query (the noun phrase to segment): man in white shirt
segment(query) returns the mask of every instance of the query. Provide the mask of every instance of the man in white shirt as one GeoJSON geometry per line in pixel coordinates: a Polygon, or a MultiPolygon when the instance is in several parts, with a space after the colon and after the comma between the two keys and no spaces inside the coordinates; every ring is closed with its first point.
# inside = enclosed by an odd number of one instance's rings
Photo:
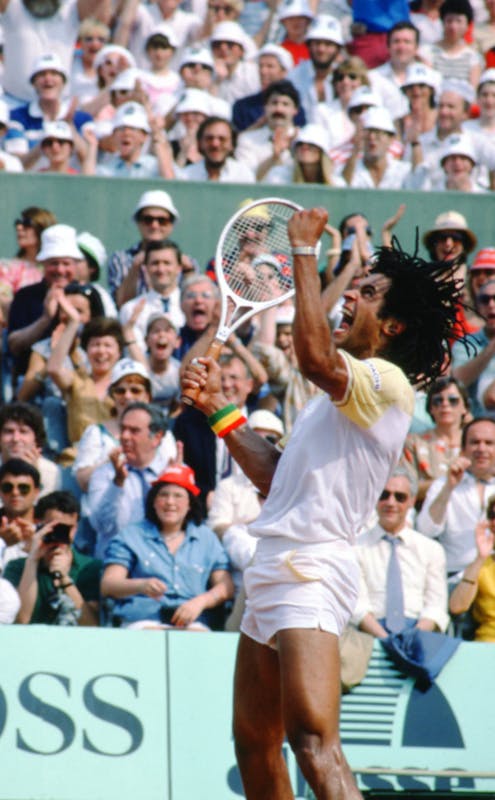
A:
{"type": "Polygon", "coordinates": [[[402,586],[404,615],[408,624],[429,631],[437,630],[444,631],[448,624],[446,562],[444,550],[441,545],[412,529],[407,521],[408,512],[413,508],[415,499],[415,488],[408,473],[397,468],[387,482],[377,503],[378,525],[358,539],[356,553],[360,568],[360,587],[358,599],[351,621],[363,631],[380,638],[386,637],[389,632],[386,625],[387,571],[393,545],[388,539],[398,540],[397,553],[402,586]]]}
{"type": "Polygon", "coordinates": [[[462,432],[461,454],[451,463],[446,477],[435,480],[428,491],[417,521],[418,530],[431,538],[437,538],[444,547],[446,554],[449,583],[457,583],[465,567],[475,559],[477,553],[474,534],[476,525],[483,517],[488,498],[495,493],[495,419],[477,418],[468,423],[462,432]]]}
{"type": "Polygon", "coordinates": [[[180,291],[178,283],[182,272],[181,261],[181,253],[177,245],[170,240],[148,242],[145,247],[144,267],[150,289],[144,293],[124,304],[120,310],[119,317],[122,325],[127,325],[135,312],[139,314],[134,323],[134,332],[137,343],[145,353],[146,350],[145,338],[149,319],[153,315],[166,313],[175,327],[179,328],[185,323],[185,317],[180,304],[180,291]]]}
{"type": "Polygon", "coordinates": [[[356,141],[351,155],[342,170],[342,175],[350,187],[357,188],[400,189],[412,169],[409,163],[395,159],[389,154],[389,148],[396,134],[395,127],[390,114],[385,107],[371,107],[362,115],[363,133],[363,156],[358,156],[359,148],[356,141]]]}
{"type": "Polygon", "coordinates": [[[215,64],[215,69],[218,92],[218,96],[232,104],[238,99],[250,95],[259,90],[260,84],[257,66],[253,61],[248,61],[246,57],[246,35],[240,25],[236,22],[222,22],[216,26],[210,39],[210,44],[215,64]]]}
{"type": "Polygon", "coordinates": [[[372,87],[379,92],[382,98],[382,105],[386,106],[394,119],[401,118],[408,113],[409,107],[406,99],[400,91],[405,79],[408,66],[416,62],[418,50],[419,36],[417,29],[409,21],[402,21],[395,24],[387,33],[387,44],[389,52],[389,61],[369,71],[369,76],[372,87]]]}
{"type": "Polygon", "coordinates": [[[230,123],[219,117],[208,117],[200,126],[197,133],[198,149],[204,158],[181,169],[175,167],[176,177],[181,180],[198,181],[216,181],[226,183],[255,183],[255,173],[248,167],[233,157],[235,146],[235,133],[230,123]]]}

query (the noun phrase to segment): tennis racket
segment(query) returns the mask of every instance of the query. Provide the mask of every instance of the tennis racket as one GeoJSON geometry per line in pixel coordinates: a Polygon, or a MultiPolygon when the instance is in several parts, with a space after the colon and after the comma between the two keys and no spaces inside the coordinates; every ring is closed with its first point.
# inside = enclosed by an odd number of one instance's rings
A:
{"type": "MultiPolygon", "coordinates": [[[[240,325],[259,312],[284,302],[294,294],[291,245],[288,238],[287,225],[294,212],[302,209],[300,205],[281,198],[266,198],[249,203],[237,211],[228,221],[222,231],[217,245],[215,257],[215,270],[221,296],[221,309],[219,326],[215,337],[205,355],[217,360],[227,339],[240,325]]],[[[192,406],[200,390],[185,389],[182,396],[183,402],[192,406]]]]}

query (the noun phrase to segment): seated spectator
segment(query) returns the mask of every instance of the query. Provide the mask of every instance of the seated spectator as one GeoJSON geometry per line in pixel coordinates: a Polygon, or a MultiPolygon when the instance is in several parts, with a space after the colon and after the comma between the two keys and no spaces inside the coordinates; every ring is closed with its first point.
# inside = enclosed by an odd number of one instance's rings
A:
{"type": "Polygon", "coordinates": [[[265,175],[263,182],[272,184],[287,183],[315,183],[338,187],[346,186],[344,179],[333,174],[333,164],[328,154],[330,143],[326,127],[312,123],[305,126],[298,131],[292,145],[293,154],[290,162],[279,166],[273,166],[265,175]]]}
{"type": "Polygon", "coordinates": [[[216,26],[210,38],[210,44],[215,64],[215,68],[218,96],[232,104],[238,99],[254,93],[260,89],[258,71],[256,65],[251,61],[247,60],[246,43],[247,36],[239,24],[235,22],[225,21],[216,26]]]}
{"type": "Polygon", "coordinates": [[[200,126],[197,133],[198,150],[202,154],[202,159],[181,169],[175,168],[176,177],[181,180],[208,181],[216,181],[228,183],[255,183],[255,175],[251,169],[233,157],[235,149],[235,131],[229,122],[219,117],[208,117],[200,126]]]}
{"type": "Polygon", "coordinates": [[[423,47],[423,57],[446,78],[454,78],[468,82],[476,89],[482,68],[482,59],[478,52],[472,47],[466,44],[465,38],[469,25],[472,24],[474,18],[473,9],[469,0],[445,0],[440,7],[440,14],[443,31],[442,38],[427,49],[423,47]]]}
{"type": "Polygon", "coordinates": [[[103,306],[103,315],[107,317],[116,318],[118,314],[115,304],[107,289],[99,283],[102,270],[106,266],[108,258],[105,247],[101,241],[95,236],[89,232],[85,231],[77,234],[77,244],[84,257],[78,263],[77,277],[78,281],[83,284],[90,284],[98,293],[103,306]]]}
{"type": "Polygon", "coordinates": [[[145,337],[146,353],[137,343],[130,338],[133,333],[133,318],[140,309],[136,306],[133,317],[129,320],[128,326],[124,326],[124,334],[126,338],[129,355],[144,367],[151,382],[151,390],[154,404],[159,406],[167,417],[173,414],[179,409],[180,399],[180,361],[172,355],[180,341],[177,329],[168,314],[164,313],[152,314],[148,319],[145,337]]]}
{"type": "Polygon", "coordinates": [[[46,122],[62,120],[70,120],[74,128],[74,136],[76,151],[82,155],[85,151],[84,143],[78,134],[84,124],[91,121],[92,117],[83,110],[71,107],[69,101],[63,99],[64,86],[68,78],[68,74],[58,57],[49,53],[37,59],[33,64],[30,81],[36,94],[36,100],[13,110],[10,118],[23,126],[30,148],[29,152],[21,158],[25,168],[29,168],[35,164],[42,154],[40,148],[40,142],[43,135],[43,127],[46,122]]]}
{"type": "Polygon", "coordinates": [[[21,288],[39,282],[43,276],[41,269],[37,265],[37,256],[40,249],[42,230],[57,223],[55,215],[51,211],[35,206],[31,206],[22,210],[14,223],[18,249],[15,258],[2,257],[0,261],[0,285],[1,305],[4,319],[8,318],[8,312],[13,295],[21,288]]]}
{"type": "MultiPolygon", "coordinates": [[[[214,61],[209,47],[200,44],[196,44],[184,49],[178,65],[178,70],[185,89],[194,88],[211,93],[214,82],[214,61]]],[[[167,107],[167,112],[171,109],[167,107]]]]}
{"type": "Polygon", "coordinates": [[[98,95],[98,78],[95,60],[98,53],[108,42],[110,37],[110,30],[108,26],[92,16],[82,21],[79,27],[78,39],[80,46],[75,54],[70,74],[70,95],[78,98],[78,102],[83,105],[98,95]]]}
{"type": "Polygon", "coordinates": [[[135,60],[131,53],[123,47],[115,44],[106,44],[97,54],[94,60],[94,66],[96,70],[98,93],[85,103],[84,110],[94,118],[98,131],[102,124],[107,124],[106,132],[110,132],[108,124],[113,119],[115,112],[115,105],[112,101],[111,95],[116,81],[121,74],[135,69],[136,65],[135,60]]]}
{"type": "Polygon", "coordinates": [[[191,275],[184,280],[181,289],[181,305],[185,318],[185,323],[179,331],[180,342],[174,354],[177,359],[181,361],[190,348],[210,329],[215,328],[220,294],[217,285],[206,275],[191,275]]]}
{"type": "Polygon", "coordinates": [[[453,376],[445,376],[438,379],[429,387],[426,399],[426,409],[436,425],[433,429],[422,434],[411,434],[407,437],[404,449],[404,461],[410,469],[417,484],[416,501],[419,508],[426,494],[434,479],[445,477],[451,462],[460,452],[462,428],[466,422],[469,412],[469,402],[466,390],[453,376]]]}
{"type": "MultiPolygon", "coordinates": [[[[419,32],[407,18],[395,23],[387,32],[387,39],[388,59],[379,66],[370,71],[369,78],[373,89],[379,93],[382,99],[382,103],[390,112],[393,120],[401,118],[407,113],[407,104],[401,90],[406,79],[408,69],[418,63],[419,32]]],[[[439,82],[442,78],[438,74],[439,82]]]]}
{"type": "Polygon", "coordinates": [[[144,352],[145,348],[144,339],[149,318],[153,315],[159,313],[167,313],[175,326],[179,328],[185,321],[184,315],[180,307],[180,290],[178,284],[182,272],[181,261],[181,253],[177,245],[172,240],[151,241],[145,245],[144,256],[144,268],[149,290],[124,304],[120,310],[119,315],[122,325],[126,325],[139,305],[139,314],[134,319],[132,340],[136,340],[138,345],[144,352]]]}
{"type": "Polygon", "coordinates": [[[63,120],[44,123],[40,140],[40,148],[41,152],[44,157],[44,165],[37,168],[33,168],[35,171],[43,173],[47,172],[76,175],[80,171],[71,166],[74,148],[74,138],[71,126],[63,120]]]}
{"type": "Polygon", "coordinates": [[[120,446],[110,452],[108,461],[98,467],[92,472],[89,483],[88,496],[89,522],[97,533],[95,556],[103,557],[109,539],[123,529],[127,524],[143,521],[146,498],[150,485],[168,465],[168,456],[164,456],[161,449],[162,440],[167,428],[167,423],[161,411],[152,405],[140,401],[131,403],[125,408],[120,420],[120,446]]]}
{"type": "Polygon", "coordinates": [[[308,60],[310,55],[306,41],[307,30],[314,17],[314,13],[307,0],[286,0],[280,4],[278,11],[278,19],[283,29],[284,33],[280,45],[289,52],[292,57],[294,66],[298,65],[301,61],[308,60]]]}
{"type": "Polygon", "coordinates": [[[70,492],[61,491],[52,493],[41,499],[36,507],[35,515],[41,526],[34,534],[26,557],[9,561],[3,575],[18,589],[21,605],[16,621],[21,624],[80,625],[98,625],[99,582],[101,570],[101,563],[78,552],[73,546],[79,515],[79,504],[70,492]]]}
{"type": "Polygon", "coordinates": [[[175,162],[180,167],[196,162],[202,158],[198,149],[197,132],[202,122],[213,113],[211,100],[212,96],[205,91],[191,88],[185,90],[174,110],[175,124],[168,134],[175,162]]]}
{"type": "MultiPolygon", "coordinates": [[[[15,153],[11,152],[12,146],[12,138],[9,134],[9,129],[13,131],[17,134],[15,138],[22,142],[24,138],[20,132],[19,128],[15,128],[10,120],[9,110],[7,104],[0,98],[0,169],[5,172],[9,172],[16,173],[23,172],[23,165],[21,160],[15,153]]],[[[22,152],[27,147],[27,143],[22,148],[22,152]]]]}
{"type": "Polygon", "coordinates": [[[77,245],[75,229],[67,225],[56,224],[45,228],[41,234],[41,247],[36,257],[42,266],[42,279],[38,282],[21,288],[16,294],[10,308],[8,327],[8,347],[14,357],[13,372],[13,385],[16,390],[18,380],[24,375],[27,368],[31,346],[36,342],[52,333],[55,327],[60,290],[76,279],[78,261],[83,257],[77,245]]]}
{"type": "Polygon", "coordinates": [[[494,62],[493,55],[495,44],[495,8],[490,0],[485,0],[484,4],[488,17],[481,22],[477,20],[473,30],[474,44],[476,48],[485,58],[487,65],[492,67],[494,62]]]}
{"type": "Polygon", "coordinates": [[[66,463],[72,464],[75,456],[74,449],[89,424],[102,423],[109,419],[113,405],[108,393],[113,368],[122,355],[124,344],[122,330],[119,321],[98,317],[84,324],[81,335],[81,347],[86,352],[88,367],[73,354],[71,358],[73,368],[68,370],[64,365],[65,359],[73,350],[74,343],[81,323],[81,316],[75,307],[61,298],[60,303],[68,318],[68,322],[53,349],[47,363],[47,373],[62,392],[67,408],[67,427],[69,446],[64,456],[66,463]]]}
{"type": "Polygon", "coordinates": [[[442,38],[443,28],[439,10],[444,0],[414,0],[410,4],[411,11],[410,16],[411,21],[419,31],[421,44],[429,45],[436,43],[442,38]]]}
{"type": "Polygon", "coordinates": [[[477,313],[485,319],[485,325],[469,337],[470,349],[466,350],[465,342],[460,341],[455,343],[452,352],[452,374],[467,387],[469,394],[473,414],[476,418],[481,415],[490,416],[494,413],[495,405],[494,381],[495,377],[495,314],[493,313],[495,297],[495,282],[493,278],[481,286],[475,300],[477,313]]]}
{"type": "Polygon", "coordinates": [[[229,560],[217,537],[205,524],[201,524],[202,515],[197,502],[199,490],[195,483],[193,471],[186,464],[168,468],[152,485],[146,501],[145,519],[120,531],[110,542],[105,557],[105,568],[101,586],[102,594],[115,599],[114,616],[127,627],[140,628],[175,628],[204,631],[209,629],[209,610],[217,607],[233,596],[233,584],[229,572],[229,560]]]}
{"type": "Polygon", "coordinates": [[[27,403],[13,402],[0,406],[0,456],[2,464],[13,458],[22,459],[35,467],[40,475],[40,496],[53,492],[61,487],[61,471],[57,465],[42,455],[42,451],[46,440],[46,435],[42,416],[39,410],[27,403]]]}
{"type": "Polygon", "coordinates": [[[352,621],[359,629],[376,637],[383,638],[411,627],[426,631],[445,631],[449,622],[447,610],[447,586],[444,550],[441,545],[412,529],[407,521],[408,512],[413,508],[415,500],[415,488],[407,472],[396,469],[387,482],[377,504],[378,523],[372,530],[360,536],[355,550],[360,569],[360,589],[352,621]],[[393,574],[394,567],[398,567],[400,585],[396,585],[393,574]]]}
{"type": "Polygon", "coordinates": [[[178,40],[169,24],[165,22],[161,22],[153,28],[145,43],[145,48],[148,64],[146,69],[141,72],[140,82],[143,89],[146,93],[153,109],[162,96],[173,96],[179,91],[181,82],[179,74],[171,67],[171,63],[178,46],[178,40]]]}
{"type": "MultiPolygon", "coordinates": [[[[484,284],[495,278],[495,248],[491,247],[486,247],[477,252],[472,262],[468,265],[467,280],[466,280],[469,290],[470,302],[474,302],[474,299],[478,294],[484,284]]],[[[484,320],[480,317],[480,327],[484,320]]]]}
{"type": "Polygon", "coordinates": [[[426,65],[414,61],[408,68],[401,89],[408,102],[408,111],[402,118],[400,123],[403,133],[403,140],[414,147],[420,135],[434,130],[437,119],[436,95],[441,82],[441,76],[426,65]]]}
{"type": "Polygon", "coordinates": [[[423,505],[417,519],[417,526],[420,531],[431,538],[438,538],[446,553],[449,584],[454,585],[460,580],[463,570],[476,558],[476,549],[473,534],[474,529],[484,512],[491,487],[495,484],[495,421],[483,417],[471,421],[463,429],[460,455],[451,462],[446,476],[435,480],[428,491],[423,505]]]}
{"type": "Polygon", "coordinates": [[[0,578],[0,624],[10,624],[14,622],[20,608],[20,599],[17,592],[10,582],[1,577],[0,578]]]}
{"type": "Polygon", "coordinates": [[[9,560],[25,556],[30,542],[35,530],[34,508],[39,497],[40,487],[40,475],[37,469],[31,464],[19,458],[12,458],[5,461],[0,467],[0,573],[9,560]]]}
{"type": "Polygon", "coordinates": [[[144,249],[147,242],[166,239],[170,237],[175,223],[179,221],[179,213],[170,195],[162,190],[151,190],[143,193],[140,197],[134,210],[132,218],[138,229],[140,237],[139,241],[125,250],[118,250],[111,254],[108,261],[108,284],[110,292],[118,307],[147,290],[147,285],[143,268],[144,256],[144,249]]]}
{"type": "MultiPolygon", "coordinates": [[[[475,150],[466,134],[451,139],[443,154],[440,162],[444,176],[438,183],[432,184],[431,189],[435,191],[458,191],[476,193],[485,193],[489,191],[477,181],[475,176],[477,163],[475,150]]],[[[430,187],[424,186],[425,189],[430,187]]]]}
{"type": "Polygon", "coordinates": [[[355,144],[353,151],[342,172],[347,184],[353,188],[400,189],[412,169],[409,163],[390,158],[389,150],[391,143],[396,136],[395,126],[387,109],[382,107],[371,107],[363,114],[363,156],[359,157],[359,145],[355,144]]]}
{"type": "Polygon", "coordinates": [[[320,102],[314,110],[313,121],[325,127],[329,135],[329,147],[337,147],[352,139],[355,127],[348,113],[349,103],[355,91],[361,86],[369,87],[370,83],[366,66],[362,60],[356,57],[344,59],[334,71],[331,77],[334,95],[334,99],[330,102],[320,102]]]}
{"type": "Polygon", "coordinates": [[[495,615],[494,611],[495,593],[495,584],[494,580],[495,564],[494,548],[495,542],[495,497],[493,496],[488,500],[486,512],[486,520],[481,520],[476,524],[475,537],[477,553],[473,561],[467,565],[463,572],[460,580],[452,591],[449,602],[449,609],[452,614],[457,615],[470,612],[476,626],[474,636],[475,641],[495,642],[495,615]]]}
{"type": "MultiPolygon", "coordinates": [[[[232,120],[237,131],[241,132],[262,123],[264,111],[264,92],[270,84],[286,79],[288,73],[293,67],[292,57],[285,49],[278,45],[269,43],[260,48],[256,56],[260,83],[260,91],[236,100],[233,105],[232,120]]],[[[300,106],[293,122],[299,126],[305,124],[305,114],[300,106]]]]}
{"type": "MultiPolygon", "coordinates": [[[[495,130],[495,69],[491,68],[482,73],[477,89],[477,104],[479,107],[479,116],[473,119],[469,119],[463,123],[463,131],[472,136],[474,140],[479,142],[479,150],[481,150],[481,158],[485,148],[489,151],[493,146],[495,130]]],[[[484,186],[490,186],[490,181],[487,166],[483,165],[478,171],[477,179],[484,186]]]]}

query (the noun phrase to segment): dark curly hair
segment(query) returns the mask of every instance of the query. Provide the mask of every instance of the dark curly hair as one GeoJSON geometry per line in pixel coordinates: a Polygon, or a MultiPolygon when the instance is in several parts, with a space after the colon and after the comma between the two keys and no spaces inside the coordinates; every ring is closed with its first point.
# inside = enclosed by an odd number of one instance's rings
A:
{"type": "Polygon", "coordinates": [[[426,388],[443,373],[451,358],[451,341],[463,337],[465,332],[457,317],[458,310],[461,304],[462,282],[455,278],[456,263],[452,261],[429,263],[417,256],[405,253],[394,238],[393,247],[381,247],[370,272],[382,274],[391,280],[391,285],[386,294],[380,313],[381,318],[392,317],[405,324],[405,330],[391,339],[384,356],[401,368],[412,383],[426,388]]]}

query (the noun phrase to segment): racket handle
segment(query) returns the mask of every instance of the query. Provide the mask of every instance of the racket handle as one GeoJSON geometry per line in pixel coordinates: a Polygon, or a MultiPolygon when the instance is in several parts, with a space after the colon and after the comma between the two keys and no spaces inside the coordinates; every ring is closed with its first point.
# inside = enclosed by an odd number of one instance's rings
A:
{"type": "MultiPolygon", "coordinates": [[[[225,343],[215,338],[209,346],[204,356],[205,357],[210,357],[217,361],[218,361],[225,343]]],[[[182,391],[181,399],[184,404],[190,406],[194,405],[195,402],[200,393],[200,388],[187,388],[182,391]]]]}

